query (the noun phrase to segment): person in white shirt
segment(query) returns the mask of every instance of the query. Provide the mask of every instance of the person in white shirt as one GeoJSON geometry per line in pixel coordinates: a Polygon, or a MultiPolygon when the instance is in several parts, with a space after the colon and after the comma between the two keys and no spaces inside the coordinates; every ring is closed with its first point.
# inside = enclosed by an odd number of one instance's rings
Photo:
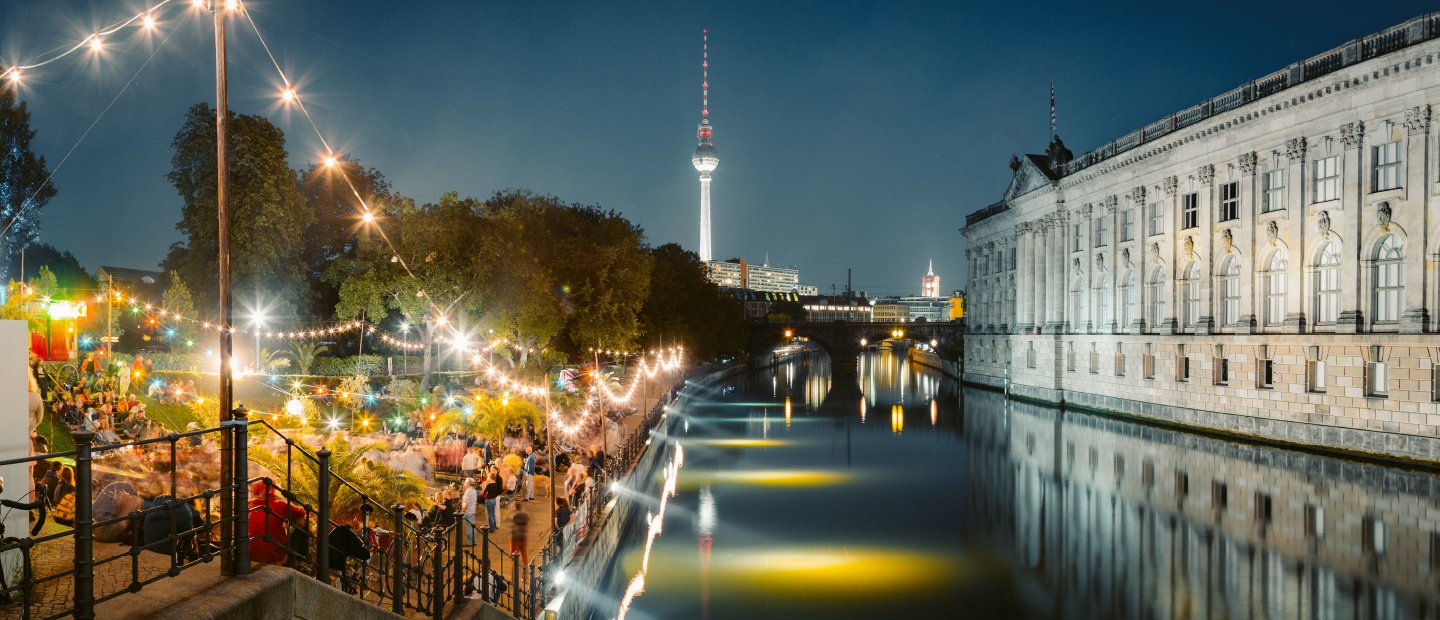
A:
{"type": "MultiPolygon", "coordinates": [[[[476,512],[478,496],[472,478],[466,477],[463,483],[463,491],[461,499],[461,512],[464,523],[466,540],[468,545],[474,545],[476,538],[476,512]]],[[[467,453],[467,458],[472,455],[467,453]]]]}
{"type": "Polygon", "coordinates": [[[471,448],[467,448],[465,453],[461,461],[461,467],[463,474],[467,477],[473,477],[480,466],[480,457],[477,449],[471,448]]]}

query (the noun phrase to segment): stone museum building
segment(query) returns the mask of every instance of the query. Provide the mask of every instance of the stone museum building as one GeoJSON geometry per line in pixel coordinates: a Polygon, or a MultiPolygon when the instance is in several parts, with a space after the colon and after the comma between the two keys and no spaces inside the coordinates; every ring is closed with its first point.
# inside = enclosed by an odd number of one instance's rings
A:
{"type": "Polygon", "coordinates": [[[1005,198],[966,217],[969,312],[964,380],[1009,389],[1017,396],[1076,405],[1179,425],[1414,460],[1440,461],[1440,272],[1440,144],[1432,132],[1432,102],[1440,102],[1440,12],[1346,43],[1157,120],[1077,157],[1056,137],[1046,153],[1015,158],[1005,198]]]}

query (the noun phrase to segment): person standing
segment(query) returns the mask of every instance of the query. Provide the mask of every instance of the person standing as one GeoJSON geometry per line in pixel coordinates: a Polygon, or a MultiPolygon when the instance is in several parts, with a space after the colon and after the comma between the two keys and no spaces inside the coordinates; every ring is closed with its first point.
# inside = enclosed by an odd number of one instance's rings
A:
{"type": "Polygon", "coordinates": [[[510,535],[510,553],[518,557],[518,561],[523,567],[527,562],[528,532],[528,523],[529,517],[522,510],[514,510],[512,517],[512,527],[510,535]]]}
{"type": "Polygon", "coordinates": [[[493,532],[498,529],[498,508],[499,498],[503,492],[498,469],[491,465],[483,491],[489,531],[493,532]]]}
{"type": "Polygon", "coordinates": [[[555,498],[555,514],[554,533],[557,552],[563,551],[564,537],[564,529],[570,521],[572,516],[572,512],[568,500],[563,497],[555,498]]]}
{"type": "MultiPolygon", "coordinates": [[[[466,478],[463,483],[463,490],[461,500],[461,510],[467,544],[473,546],[476,540],[476,523],[477,493],[472,479],[466,478]]],[[[466,456],[473,456],[473,451],[466,456]]]]}
{"type": "Polygon", "coordinates": [[[525,501],[532,501],[534,498],[534,478],[536,471],[536,465],[537,459],[533,446],[525,446],[526,456],[523,467],[525,477],[525,501]]]}
{"type": "Polygon", "coordinates": [[[480,465],[479,461],[480,457],[476,449],[472,448],[466,448],[465,453],[461,460],[461,468],[465,477],[473,477],[478,469],[480,465]]]}

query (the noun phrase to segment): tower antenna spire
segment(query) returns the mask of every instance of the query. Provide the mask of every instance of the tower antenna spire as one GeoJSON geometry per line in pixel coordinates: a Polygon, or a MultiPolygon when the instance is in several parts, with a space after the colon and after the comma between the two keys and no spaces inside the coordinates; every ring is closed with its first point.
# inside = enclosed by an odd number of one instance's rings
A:
{"type": "Polygon", "coordinates": [[[702,121],[708,121],[708,29],[702,30],[702,121]]]}

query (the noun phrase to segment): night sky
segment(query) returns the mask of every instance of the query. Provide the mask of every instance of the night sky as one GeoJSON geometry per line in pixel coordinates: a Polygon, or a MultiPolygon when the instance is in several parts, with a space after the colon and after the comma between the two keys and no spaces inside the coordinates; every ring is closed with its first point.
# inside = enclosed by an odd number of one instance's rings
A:
{"type": "MultiPolygon", "coordinates": [[[[1209,2],[1154,6],[1149,2],[554,2],[253,1],[249,9],[329,139],[343,152],[383,171],[400,192],[423,203],[448,190],[483,198],[502,188],[519,187],[620,211],[644,227],[651,242],[698,246],[698,180],[689,160],[700,115],[700,30],[711,29],[711,111],[720,161],[712,192],[716,258],[739,256],[799,267],[804,283],[843,288],[849,266],[857,289],[877,294],[915,293],[930,257],[946,291],[963,283],[963,217],[997,200],[1008,182],[1010,154],[1043,151],[1048,137],[1048,84],[1056,83],[1060,134],[1077,155],[1153,120],[1289,64],[1435,8],[1429,2],[1209,2]]],[[[208,18],[179,7],[148,42],[137,30],[112,37],[101,56],[80,55],[28,73],[22,93],[31,106],[37,149],[54,168],[167,34],[173,36],[54,176],[60,193],[43,211],[42,240],[74,252],[84,264],[153,268],[177,237],[180,200],[166,180],[170,141],[191,103],[213,100],[213,50],[208,18]]],[[[67,44],[146,5],[134,0],[0,0],[0,57],[10,64],[67,44]]],[[[231,109],[265,114],[285,130],[294,168],[322,150],[303,118],[278,106],[276,75],[246,24],[231,34],[231,109]]]]}

